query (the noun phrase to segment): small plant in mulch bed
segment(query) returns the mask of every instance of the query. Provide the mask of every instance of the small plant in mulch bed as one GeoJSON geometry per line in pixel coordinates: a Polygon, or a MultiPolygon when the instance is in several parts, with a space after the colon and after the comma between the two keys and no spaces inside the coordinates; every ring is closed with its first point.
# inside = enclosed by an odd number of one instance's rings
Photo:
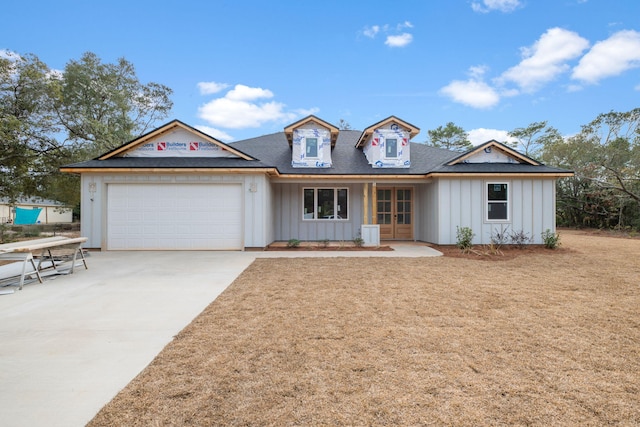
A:
{"type": "Polygon", "coordinates": [[[550,229],[546,229],[541,235],[543,240],[544,246],[548,249],[557,249],[560,244],[560,235],[557,233],[552,232],[550,229]]]}
{"type": "Polygon", "coordinates": [[[287,245],[288,248],[296,248],[300,246],[301,242],[300,240],[293,238],[288,240],[287,245]]]}
{"type": "Polygon", "coordinates": [[[353,241],[355,246],[358,247],[362,247],[364,243],[364,239],[363,239],[360,237],[355,237],[353,241]]]}
{"type": "Polygon", "coordinates": [[[523,230],[515,231],[511,232],[509,236],[511,244],[515,245],[518,249],[524,249],[526,245],[533,241],[533,237],[529,237],[527,232],[526,234],[523,230]]]}
{"type": "Polygon", "coordinates": [[[319,247],[326,248],[329,246],[330,240],[328,239],[323,239],[318,242],[319,247]]]}
{"type": "Polygon", "coordinates": [[[470,227],[462,227],[456,226],[456,238],[457,236],[456,246],[464,253],[469,253],[473,247],[472,243],[473,238],[475,235],[470,227]]]}

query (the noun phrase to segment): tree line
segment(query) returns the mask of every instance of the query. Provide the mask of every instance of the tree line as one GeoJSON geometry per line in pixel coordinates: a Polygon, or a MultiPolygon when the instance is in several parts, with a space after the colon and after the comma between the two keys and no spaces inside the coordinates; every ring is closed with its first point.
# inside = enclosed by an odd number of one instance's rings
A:
{"type": "MultiPolygon", "coordinates": [[[[98,56],[90,52],[68,62],[62,70],[52,70],[34,54],[20,55],[5,51],[0,53],[0,197],[13,201],[26,196],[38,196],[59,201],[78,209],[80,197],[79,179],[76,175],[59,173],[59,166],[93,158],[117,147],[149,131],[169,115],[172,105],[170,87],[157,83],[141,83],[132,64],[122,57],[114,63],[103,63],[98,56]]],[[[500,141],[545,164],[575,171],[575,177],[559,179],[557,185],[557,216],[559,225],[587,227],[640,229],[640,107],[627,112],[611,112],[600,114],[573,136],[564,137],[546,121],[536,122],[509,132],[512,141],[500,141]]],[[[450,122],[428,132],[427,144],[451,150],[464,151],[472,147],[464,128],[450,122]]],[[[340,120],[340,129],[352,129],[346,121],[340,120]]]]}

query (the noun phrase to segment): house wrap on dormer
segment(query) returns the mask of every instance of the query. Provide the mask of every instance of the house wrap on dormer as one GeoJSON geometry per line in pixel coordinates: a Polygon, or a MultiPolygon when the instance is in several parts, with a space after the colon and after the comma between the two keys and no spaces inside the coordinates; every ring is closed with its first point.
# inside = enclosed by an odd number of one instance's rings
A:
{"type": "Polygon", "coordinates": [[[334,126],[314,116],[308,116],[308,117],[286,127],[285,134],[292,149],[292,155],[291,166],[297,168],[328,168],[332,167],[332,149],[335,144],[339,130],[334,126]]]}
{"type": "Polygon", "coordinates": [[[361,147],[369,163],[373,168],[408,168],[411,166],[410,149],[410,140],[420,132],[418,128],[393,116],[392,116],[366,129],[362,134],[356,145],[357,149],[361,147]]]}

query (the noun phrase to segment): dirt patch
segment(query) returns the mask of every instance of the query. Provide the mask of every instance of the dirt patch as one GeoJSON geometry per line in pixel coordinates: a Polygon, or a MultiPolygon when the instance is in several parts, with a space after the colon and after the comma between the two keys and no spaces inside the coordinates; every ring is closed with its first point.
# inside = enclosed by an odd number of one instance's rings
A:
{"type": "Polygon", "coordinates": [[[640,244],[638,240],[585,235],[578,232],[563,232],[561,251],[533,249],[499,263],[453,257],[417,258],[286,258],[256,260],[235,282],[167,346],[156,359],[96,416],[90,426],[213,425],[640,425],[640,244]]]}

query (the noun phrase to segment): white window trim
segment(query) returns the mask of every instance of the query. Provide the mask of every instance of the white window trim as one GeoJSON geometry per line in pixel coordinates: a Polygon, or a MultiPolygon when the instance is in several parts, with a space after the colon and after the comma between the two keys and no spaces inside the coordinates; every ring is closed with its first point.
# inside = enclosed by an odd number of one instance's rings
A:
{"type": "Polygon", "coordinates": [[[348,208],[350,200],[350,192],[348,187],[303,187],[302,192],[302,220],[305,221],[348,221],[350,213],[348,208]],[[338,190],[346,190],[347,198],[346,202],[347,204],[347,218],[316,218],[317,214],[318,204],[318,190],[330,189],[334,190],[334,210],[338,203],[338,190]],[[305,218],[305,214],[304,210],[305,206],[305,190],[314,190],[314,207],[313,218],[305,218]]]}
{"type": "MultiPolygon", "coordinates": [[[[484,181],[484,209],[485,213],[484,217],[485,223],[511,223],[511,189],[512,185],[510,181],[484,181]],[[501,184],[507,185],[507,189],[506,194],[507,194],[506,207],[507,219],[489,219],[489,211],[488,207],[490,202],[488,198],[489,196],[488,185],[501,184]]],[[[492,201],[497,203],[501,203],[504,201],[492,201]]]]}
{"type": "Polygon", "coordinates": [[[304,148],[305,158],[308,159],[319,159],[320,157],[320,141],[323,140],[319,137],[304,137],[304,148]],[[308,138],[315,139],[316,141],[316,156],[312,157],[312,156],[307,157],[307,139],[310,139],[308,138]]]}

